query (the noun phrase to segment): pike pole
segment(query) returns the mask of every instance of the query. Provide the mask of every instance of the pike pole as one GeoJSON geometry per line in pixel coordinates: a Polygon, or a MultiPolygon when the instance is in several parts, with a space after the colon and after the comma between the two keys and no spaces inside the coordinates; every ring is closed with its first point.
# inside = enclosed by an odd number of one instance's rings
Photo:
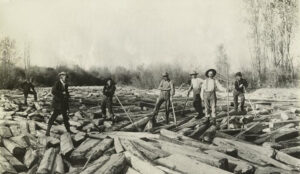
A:
{"type": "Polygon", "coordinates": [[[175,125],[177,125],[177,121],[174,108],[173,101],[172,97],[171,96],[170,102],[171,102],[173,114],[174,120],[175,125]]]}

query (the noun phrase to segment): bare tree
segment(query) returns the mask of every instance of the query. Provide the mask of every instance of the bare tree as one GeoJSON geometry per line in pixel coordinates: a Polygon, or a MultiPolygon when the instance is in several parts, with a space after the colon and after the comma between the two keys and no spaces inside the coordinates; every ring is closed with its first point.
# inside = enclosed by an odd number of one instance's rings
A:
{"type": "Polygon", "coordinates": [[[229,75],[230,67],[229,63],[228,62],[228,58],[225,48],[223,44],[220,44],[217,48],[216,60],[215,64],[216,64],[217,71],[222,75],[226,77],[229,75]]]}

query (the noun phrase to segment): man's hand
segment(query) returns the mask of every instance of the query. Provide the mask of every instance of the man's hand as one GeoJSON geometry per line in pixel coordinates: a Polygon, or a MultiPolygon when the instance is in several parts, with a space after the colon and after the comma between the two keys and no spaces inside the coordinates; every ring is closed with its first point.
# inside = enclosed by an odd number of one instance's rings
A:
{"type": "Polygon", "coordinates": [[[188,98],[190,93],[190,92],[188,92],[187,95],[188,98]]]}
{"type": "Polygon", "coordinates": [[[243,84],[240,84],[239,87],[242,88],[243,86],[243,84]]]}

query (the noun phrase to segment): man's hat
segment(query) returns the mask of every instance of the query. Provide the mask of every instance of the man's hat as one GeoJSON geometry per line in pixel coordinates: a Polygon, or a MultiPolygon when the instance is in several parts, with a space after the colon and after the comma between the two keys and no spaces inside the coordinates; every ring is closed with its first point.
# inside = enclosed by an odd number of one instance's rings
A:
{"type": "Polygon", "coordinates": [[[206,71],[205,76],[208,77],[208,74],[210,71],[213,72],[213,78],[215,76],[217,72],[216,71],[215,69],[210,69],[206,71]]]}
{"type": "Polygon", "coordinates": [[[192,75],[197,75],[199,74],[195,71],[193,71],[189,74],[192,75]]]}
{"type": "Polygon", "coordinates": [[[59,77],[63,75],[67,76],[67,73],[65,72],[60,72],[58,75],[59,77]]]}
{"type": "Polygon", "coordinates": [[[161,75],[164,77],[168,77],[170,75],[166,72],[161,75]]]}
{"type": "Polygon", "coordinates": [[[237,72],[235,75],[235,76],[239,76],[242,77],[242,73],[241,72],[237,72]]]}

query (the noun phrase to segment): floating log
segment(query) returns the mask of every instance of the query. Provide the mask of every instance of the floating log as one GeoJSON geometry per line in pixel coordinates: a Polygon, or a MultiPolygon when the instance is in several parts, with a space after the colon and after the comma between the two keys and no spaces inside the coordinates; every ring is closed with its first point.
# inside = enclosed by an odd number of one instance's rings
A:
{"type": "Polygon", "coordinates": [[[165,174],[165,172],[164,172],[158,168],[153,165],[153,164],[138,157],[128,151],[126,151],[125,154],[127,160],[127,162],[128,160],[132,167],[141,173],[146,174],[154,174],[152,173],[159,174],[165,174]]]}
{"type": "Polygon", "coordinates": [[[16,143],[12,141],[7,139],[3,139],[2,141],[4,146],[6,147],[11,154],[13,154],[13,156],[18,157],[23,157],[26,151],[26,148],[21,146],[16,143]]]}
{"type": "Polygon", "coordinates": [[[162,150],[163,150],[171,154],[180,154],[191,157],[194,159],[212,166],[226,170],[227,170],[228,166],[228,161],[226,158],[220,159],[215,158],[199,151],[200,150],[194,147],[191,147],[183,145],[177,145],[172,143],[161,141],[160,142],[161,146],[162,150]]]}
{"type": "Polygon", "coordinates": [[[84,174],[92,174],[94,173],[102,166],[110,159],[110,156],[104,155],[102,156],[98,159],[93,162],[93,163],[89,165],[84,169],[83,170],[83,171],[79,173],[84,174]]]}
{"type": "Polygon", "coordinates": [[[238,159],[226,154],[213,150],[206,150],[205,153],[207,153],[209,155],[219,159],[224,159],[225,157],[228,161],[228,168],[230,172],[244,174],[249,174],[254,173],[255,169],[254,166],[253,166],[246,162],[239,159],[238,159]]]}
{"type": "Polygon", "coordinates": [[[280,151],[292,156],[299,158],[300,156],[300,146],[298,146],[294,147],[287,148],[280,150],[280,151]]]}
{"type": "Polygon", "coordinates": [[[92,161],[98,158],[103,155],[103,154],[106,150],[110,148],[113,143],[113,139],[107,138],[105,139],[104,139],[89,151],[85,154],[86,159],[87,158],[90,158],[90,161],[92,161]]]}
{"type": "Polygon", "coordinates": [[[30,148],[28,149],[27,150],[24,157],[24,162],[26,166],[28,169],[32,167],[37,161],[38,159],[37,152],[30,148]]]}
{"type": "Polygon", "coordinates": [[[0,174],[17,174],[17,172],[11,164],[7,161],[5,157],[1,154],[0,157],[0,174]]]}
{"type": "Polygon", "coordinates": [[[126,172],[126,174],[141,174],[139,172],[130,167],[129,166],[126,172]]]}
{"type": "Polygon", "coordinates": [[[211,126],[205,131],[201,137],[201,139],[207,142],[211,142],[215,136],[216,130],[217,130],[216,126],[213,125],[211,126]]]}
{"type": "Polygon", "coordinates": [[[193,159],[184,155],[176,154],[175,154],[170,155],[170,156],[156,160],[156,163],[169,168],[178,170],[179,172],[193,174],[208,174],[206,173],[213,174],[221,174],[219,173],[225,174],[229,174],[230,172],[208,165],[201,162],[193,159]]]}
{"type": "Polygon", "coordinates": [[[126,162],[125,157],[123,153],[118,153],[120,154],[115,154],[111,155],[110,159],[94,173],[109,174],[118,174],[122,172],[125,168],[125,164],[126,162]]]}
{"type": "Polygon", "coordinates": [[[196,129],[190,134],[186,136],[192,137],[196,139],[198,139],[209,127],[209,125],[207,124],[204,124],[196,126],[196,129]]]}
{"type": "Polygon", "coordinates": [[[8,151],[3,147],[0,147],[0,152],[1,156],[3,156],[13,167],[17,172],[23,172],[27,170],[26,166],[22,163],[16,158],[8,151]]]}
{"type": "Polygon", "coordinates": [[[150,142],[147,142],[140,139],[133,139],[135,140],[130,140],[135,143],[135,145],[141,146],[145,149],[154,153],[158,156],[161,157],[165,157],[170,155],[170,154],[164,151],[157,147],[158,146],[160,145],[156,145],[150,142]]]}
{"type": "Polygon", "coordinates": [[[158,139],[160,135],[154,134],[143,132],[128,132],[114,131],[112,132],[104,132],[95,134],[91,133],[88,134],[88,136],[92,138],[103,139],[107,137],[115,138],[114,137],[129,139],[138,139],[143,138],[154,139],[158,139]]]}
{"type": "Polygon", "coordinates": [[[120,153],[124,151],[124,148],[122,146],[120,141],[118,137],[114,137],[113,140],[114,138],[114,146],[117,153],[120,153]]]}
{"type": "Polygon", "coordinates": [[[125,150],[130,152],[136,156],[137,156],[142,159],[146,161],[150,159],[147,159],[135,146],[132,142],[126,139],[120,139],[120,141],[122,145],[125,150]]]}
{"type": "Polygon", "coordinates": [[[56,171],[53,173],[58,174],[63,174],[65,173],[64,164],[63,160],[60,154],[57,154],[55,161],[55,163],[54,168],[55,166],[54,170],[55,169],[54,171],[56,171]]]}
{"type": "Polygon", "coordinates": [[[145,126],[150,119],[150,116],[147,116],[143,118],[137,121],[136,121],[133,123],[121,129],[123,131],[132,131],[144,126],[145,126]]]}
{"type": "Polygon", "coordinates": [[[70,161],[72,164],[73,165],[79,165],[85,163],[87,159],[85,156],[90,150],[98,144],[101,142],[99,140],[91,139],[88,138],[78,147],[71,153],[70,157],[70,161]]]}
{"type": "Polygon", "coordinates": [[[62,154],[65,155],[71,152],[74,148],[74,147],[71,137],[69,133],[64,133],[66,134],[61,135],[60,140],[60,149],[62,154]]]}
{"type": "Polygon", "coordinates": [[[56,150],[53,148],[49,148],[49,149],[45,151],[45,152],[38,168],[37,174],[47,174],[51,172],[52,172],[55,162],[56,156],[56,150]]]}
{"type": "Polygon", "coordinates": [[[0,136],[4,138],[8,138],[13,136],[12,135],[11,131],[8,127],[4,126],[0,126],[0,136]]]}

